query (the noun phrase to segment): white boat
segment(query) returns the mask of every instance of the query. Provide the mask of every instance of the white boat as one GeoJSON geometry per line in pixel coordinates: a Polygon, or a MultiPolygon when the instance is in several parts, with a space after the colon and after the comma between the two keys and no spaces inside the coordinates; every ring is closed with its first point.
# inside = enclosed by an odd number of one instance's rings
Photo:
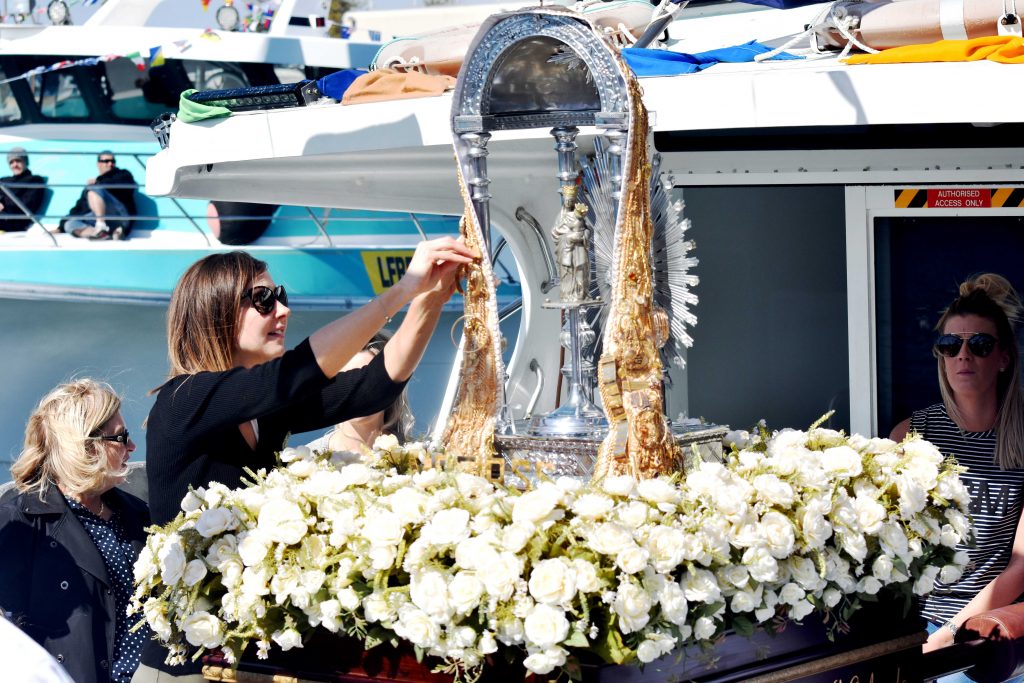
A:
{"type": "MultiPolygon", "coordinates": [[[[147,160],[160,149],[149,126],[159,114],[177,110],[179,92],[186,88],[225,89],[311,80],[338,69],[366,67],[390,33],[376,29],[373,19],[357,31],[346,25],[343,38],[329,36],[322,3],[312,0],[236,3],[237,30],[223,30],[225,3],[214,2],[205,13],[197,0],[108,0],[102,4],[70,3],[69,23],[52,23],[47,11],[53,3],[25,2],[26,14],[4,16],[0,35],[0,154],[16,146],[28,150],[31,171],[46,178],[49,190],[36,224],[27,231],[0,233],[0,297],[166,303],[175,280],[191,262],[212,251],[230,248],[218,241],[207,222],[206,198],[182,200],[138,195],[138,218],[127,241],[93,242],[50,232],[76,201],[86,180],[98,175],[95,161],[100,151],[112,150],[120,167],[129,170],[141,184],[147,160]]],[[[339,210],[297,198],[282,201],[264,235],[246,247],[275,266],[299,307],[348,307],[366,300],[386,287],[421,235],[447,234],[458,228],[455,219],[445,216],[339,210]]]]}
{"type": "MultiPolygon", "coordinates": [[[[764,417],[772,426],[805,426],[833,408],[832,425],[882,436],[911,410],[934,401],[934,362],[929,352],[935,314],[952,296],[951,286],[973,271],[1002,271],[1021,287],[1020,249],[1024,175],[1019,137],[1024,111],[1009,84],[1019,67],[989,62],[848,65],[833,55],[810,59],[720,64],[691,75],[640,79],[662,172],[685,202],[700,260],[696,338],[685,369],[673,368],[667,410],[745,428],[764,417]]],[[[240,113],[219,121],[172,125],[169,147],[148,161],[147,191],[160,196],[282,200],[288,196],[338,207],[454,214],[463,209],[452,161],[453,100],[450,94],[438,98],[240,113]]],[[[487,145],[491,227],[510,244],[524,288],[520,335],[508,363],[507,408],[516,419],[552,409],[561,398],[552,389],[560,375],[559,314],[542,306],[550,273],[550,240],[517,220],[524,210],[549,225],[559,207],[552,135],[541,129],[495,130],[487,145]]],[[[691,53],[757,40],[769,46],[784,44],[823,12],[820,5],[784,10],[756,8],[719,15],[682,13],[668,28],[670,51],[691,53]]],[[[581,156],[594,149],[593,111],[577,137],[581,156]]],[[[538,100],[535,110],[558,109],[557,91],[551,104],[538,100]]]]}

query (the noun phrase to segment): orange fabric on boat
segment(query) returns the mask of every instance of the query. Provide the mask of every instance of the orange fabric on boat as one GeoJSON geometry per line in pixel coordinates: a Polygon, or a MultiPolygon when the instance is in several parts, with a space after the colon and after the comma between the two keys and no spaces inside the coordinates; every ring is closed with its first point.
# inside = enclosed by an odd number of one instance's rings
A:
{"type": "Polygon", "coordinates": [[[844,60],[850,64],[881,64],[927,62],[955,62],[988,60],[1007,64],[1024,63],[1024,38],[1013,36],[988,36],[965,40],[943,40],[927,44],[909,45],[892,48],[873,54],[853,55],[844,60]]]}
{"type": "Polygon", "coordinates": [[[393,69],[380,69],[362,75],[355,79],[343,95],[342,102],[345,105],[390,100],[436,96],[455,86],[456,80],[450,76],[442,75],[429,75],[416,72],[399,72],[393,69]]]}

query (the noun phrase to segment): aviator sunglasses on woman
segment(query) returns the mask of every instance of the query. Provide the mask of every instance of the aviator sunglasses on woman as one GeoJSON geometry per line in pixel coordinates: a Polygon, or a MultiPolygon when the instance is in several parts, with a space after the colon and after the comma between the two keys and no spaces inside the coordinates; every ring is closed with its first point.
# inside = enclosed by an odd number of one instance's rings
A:
{"type": "Polygon", "coordinates": [[[262,315],[268,315],[273,311],[278,301],[283,305],[288,305],[288,296],[283,284],[273,288],[262,286],[256,286],[245,291],[242,296],[243,301],[249,298],[255,310],[262,315]]]}
{"type": "Polygon", "coordinates": [[[939,336],[935,343],[934,348],[937,353],[947,357],[957,357],[965,340],[971,354],[977,357],[982,358],[989,356],[994,349],[998,340],[992,335],[985,333],[949,333],[939,336]]]}

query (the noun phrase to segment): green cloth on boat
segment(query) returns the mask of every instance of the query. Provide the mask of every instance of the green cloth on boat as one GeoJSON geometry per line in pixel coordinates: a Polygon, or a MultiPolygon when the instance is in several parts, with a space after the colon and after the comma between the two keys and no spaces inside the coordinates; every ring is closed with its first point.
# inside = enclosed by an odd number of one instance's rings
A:
{"type": "Polygon", "coordinates": [[[225,107],[209,105],[195,102],[189,99],[189,96],[198,91],[195,89],[189,89],[181,92],[179,103],[179,110],[177,114],[177,119],[189,123],[214,118],[230,116],[232,112],[225,107]]]}

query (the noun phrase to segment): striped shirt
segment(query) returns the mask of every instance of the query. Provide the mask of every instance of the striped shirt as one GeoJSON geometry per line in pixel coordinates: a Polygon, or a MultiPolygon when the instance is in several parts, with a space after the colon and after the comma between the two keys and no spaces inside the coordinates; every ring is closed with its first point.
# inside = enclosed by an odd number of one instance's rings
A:
{"type": "Polygon", "coordinates": [[[1024,470],[1001,470],[994,458],[997,439],[995,429],[979,432],[964,432],[949,418],[944,404],[940,403],[912,414],[909,428],[936,446],[944,455],[954,457],[960,465],[969,468],[960,476],[971,497],[970,512],[974,533],[973,543],[957,545],[957,550],[966,550],[969,561],[960,580],[952,584],[936,583],[935,590],[923,599],[921,611],[925,618],[935,623],[943,623],[953,617],[979,592],[1005,569],[1010,559],[1014,538],[1024,499],[1024,470]]]}

